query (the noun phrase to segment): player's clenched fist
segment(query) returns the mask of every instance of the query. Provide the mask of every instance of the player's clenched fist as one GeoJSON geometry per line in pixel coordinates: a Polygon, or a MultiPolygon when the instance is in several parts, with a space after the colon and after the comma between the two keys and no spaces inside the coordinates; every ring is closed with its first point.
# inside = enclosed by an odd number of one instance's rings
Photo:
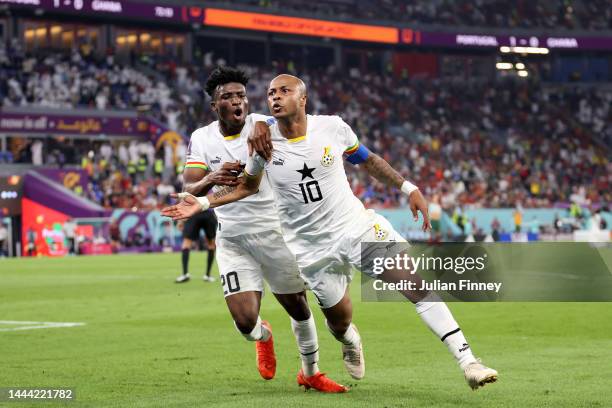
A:
{"type": "Polygon", "coordinates": [[[273,147],[271,139],[271,135],[269,127],[265,122],[256,122],[253,132],[249,136],[247,141],[248,147],[248,152],[250,157],[254,151],[256,152],[267,161],[271,158],[273,147]]]}
{"type": "Polygon", "coordinates": [[[236,162],[225,162],[220,169],[212,172],[206,176],[208,182],[214,185],[234,186],[240,183],[238,177],[242,171],[244,166],[240,164],[237,160],[236,162]]]}

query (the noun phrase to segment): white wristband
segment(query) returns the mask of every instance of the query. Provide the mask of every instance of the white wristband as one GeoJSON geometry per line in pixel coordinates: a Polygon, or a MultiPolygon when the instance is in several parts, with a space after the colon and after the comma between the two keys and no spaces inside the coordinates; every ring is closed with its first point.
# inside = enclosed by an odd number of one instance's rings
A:
{"type": "Polygon", "coordinates": [[[189,196],[191,196],[195,198],[199,203],[202,206],[201,211],[205,211],[209,209],[210,205],[210,203],[207,197],[206,196],[198,197],[193,196],[191,193],[186,192],[182,192],[177,195],[179,200],[182,200],[189,196]]]}
{"type": "Polygon", "coordinates": [[[419,189],[418,188],[416,185],[415,185],[406,180],[405,180],[402,185],[401,187],[401,191],[408,196],[413,192],[419,189]]]}
{"type": "Polygon", "coordinates": [[[200,204],[202,206],[201,211],[205,211],[209,209],[210,205],[210,203],[207,197],[205,196],[201,196],[203,197],[196,197],[197,200],[200,204]]]}
{"type": "Polygon", "coordinates": [[[250,157],[247,158],[245,169],[245,173],[250,176],[256,176],[260,174],[264,170],[266,162],[259,154],[255,153],[250,157]]]}

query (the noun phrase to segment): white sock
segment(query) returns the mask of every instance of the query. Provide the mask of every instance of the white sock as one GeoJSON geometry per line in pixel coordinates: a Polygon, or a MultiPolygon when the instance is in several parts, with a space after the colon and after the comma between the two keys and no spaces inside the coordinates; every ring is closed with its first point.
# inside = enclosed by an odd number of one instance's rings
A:
{"type": "Polygon", "coordinates": [[[271,333],[266,327],[262,325],[262,321],[259,315],[254,328],[250,333],[242,333],[238,328],[234,322],[236,328],[247,340],[252,341],[266,341],[271,337],[271,333]]]}
{"type": "Polygon", "coordinates": [[[312,376],[319,372],[318,363],[319,355],[318,350],[319,350],[317,334],[315,322],[312,313],[309,319],[301,321],[297,321],[291,318],[291,326],[296,339],[302,362],[302,369],[306,377],[312,376]]]}
{"type": "Polygon", "coordinates": [[[473,355],[469,345],[448,307],[436,294],[432,292],[421,301],[416,303],[416,310],[423,321],[437,337],[442,340],[456,360],[462,370],[469,364],[477,361],[473,355]]]}
{"type": "Polygon", "coordinates": [[[360,336],[355,329],[353,324],[351,323],[345,333],[341,335],[334,333],[326,320],[325,322],[328,329],[336,339],[346,345],[356,345],[361,341],[360,336]]]}

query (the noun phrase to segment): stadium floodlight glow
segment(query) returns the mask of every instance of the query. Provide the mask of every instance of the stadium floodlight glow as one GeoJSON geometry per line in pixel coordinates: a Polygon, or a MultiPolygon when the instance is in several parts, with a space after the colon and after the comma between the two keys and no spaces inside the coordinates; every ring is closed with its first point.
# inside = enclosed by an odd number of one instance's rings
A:
{"type": "Polygon", "coordinates": [[[513,68],[513,67],[512,63],[503,62],[499,62],[497,63],[496,64],[496,68],[499,70],[508,70],[513,68]]]}
{"type": "Polygon", "coordinates": [[[525,68],[525,64],[520,62],[515,64],[515,68],[518,70],[524,70],[525,68]]]}
{"type": "Polygon", "coordinates": [[[518,76],[523,77],[527,77],[528,75],[528,71],[524,70],[520,70],[519,72],[518,70],[518,76]]]}

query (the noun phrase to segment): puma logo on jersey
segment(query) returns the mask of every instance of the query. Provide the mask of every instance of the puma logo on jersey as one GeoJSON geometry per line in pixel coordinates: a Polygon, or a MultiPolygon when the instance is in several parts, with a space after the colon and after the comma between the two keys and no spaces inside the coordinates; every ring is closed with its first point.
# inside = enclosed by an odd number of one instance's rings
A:
{"type": "Polygon", "coordinates": [[[382,229],[380,225],[379,224],[375,224],[374,226],[375,238],[376,240],[381,241],[385,240],[388,234],[388,233],[386,230],[382,229]]]}
{"type": "Polygon", "coordinates": [[[329,167],[329,166],[333,165],[335,158],[331,152],[331,148],[331,146],[324,147],[324,152],[321,160],[321,164],[325,167],[329,167]]]}
{"type": "Polygon", "coordinates": [[[282,166],[284,165],[284,159],[281,158],[273,160],[273,165],[282,166]]]}
{"type": "Polygon", "coordinates": [[[216,156],[215,159],[211,160],[211,164],[217,164],[221,163],[222,159],[220,156],[216,156]]]}

